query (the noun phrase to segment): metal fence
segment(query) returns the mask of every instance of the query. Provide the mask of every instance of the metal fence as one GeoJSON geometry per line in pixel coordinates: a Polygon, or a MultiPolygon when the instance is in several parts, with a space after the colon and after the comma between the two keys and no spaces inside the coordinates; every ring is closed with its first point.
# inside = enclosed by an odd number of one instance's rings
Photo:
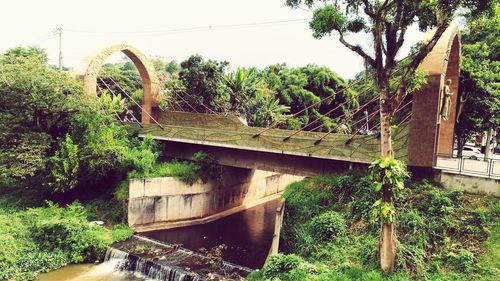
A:
{"type": "Polygon", "coordinates": [[[468,156],[460,156],[445,154],[437,154],[436,164],[435,168],[456,173],[461,174],[486,177],[491,178],[500,178],[500,158],[482,158],[472,159],[468,156]]]}

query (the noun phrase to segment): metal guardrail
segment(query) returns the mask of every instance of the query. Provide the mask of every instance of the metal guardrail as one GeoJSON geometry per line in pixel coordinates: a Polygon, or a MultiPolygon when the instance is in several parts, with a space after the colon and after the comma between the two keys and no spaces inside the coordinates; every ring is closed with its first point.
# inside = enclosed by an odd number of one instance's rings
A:
{"type": "Polygon", "coordinates": [[[466,175],[479,176],[490,178],[500,178],[500,158],[486,158],[482,157],[472,160],[470,156],[459,156],[447,154],[436,154],[437,158],[435,168],[437,169],[444,170],[466,175]]]}

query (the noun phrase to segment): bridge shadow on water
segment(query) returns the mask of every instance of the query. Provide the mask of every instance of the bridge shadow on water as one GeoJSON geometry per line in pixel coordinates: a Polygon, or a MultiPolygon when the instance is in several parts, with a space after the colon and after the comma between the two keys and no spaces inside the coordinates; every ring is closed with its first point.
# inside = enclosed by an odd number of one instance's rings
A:
{"type": "Polygon", "coordinates": [[[226,261],[253,269],[261,268],[264,264],[268,254],[273,239],[276,211],[279,200],[274,200],[269,202],[230,216],[205,224],[175,229],[153,231],[141,233],[144,236],[173,244],[180,244],[185,248],[196,251],[205,253],[216,247],[222,248],[222,258],[226,261]],[[223,250],[224,245],[227,247],[223,250]]]}

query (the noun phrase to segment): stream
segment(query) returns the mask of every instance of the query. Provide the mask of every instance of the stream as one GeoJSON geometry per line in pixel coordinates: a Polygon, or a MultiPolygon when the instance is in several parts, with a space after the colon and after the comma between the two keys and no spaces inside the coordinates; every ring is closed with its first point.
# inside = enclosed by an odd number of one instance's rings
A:
{"type": "Polygon", "coordinates": [[[107,280],[116,281],[161,280],[183,281],[188,280],[202,280],[209,276],[220,276],[220,280],[240,280],[249,273],[249,268],[256,269],[262,267],[265,262],[273,237],[276,208],[279,201],[275,200],[244,211],[206,224],[175,229],[146,232],[109,248],[104,262],[96,265],[90,264],[69,265],[58,270],[40,275],[38,281],[61,281],[65,280],[80,281],[102,281],[107,280]],[[221,258],[225,261],[220,270],[212,270],[213,259],[204,258],[207,254],[221,258]],[[154,267],[147,260],[155,260],[165,266],[161,267],[154,267]],[[141,250],[151,248],[151,244],[158,244],[157,249],[148,253],[141,250]],[[163,241],[165,245],[158,246],[163,241]]]}

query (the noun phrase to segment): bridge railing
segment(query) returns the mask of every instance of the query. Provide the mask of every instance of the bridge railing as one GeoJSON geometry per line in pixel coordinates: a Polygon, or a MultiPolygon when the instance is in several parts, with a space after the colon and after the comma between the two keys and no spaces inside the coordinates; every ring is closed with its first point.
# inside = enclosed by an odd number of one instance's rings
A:
{"type": "Polygon", "coordinates": [[[491,178],[496,178],[500,179],[500,156],[489,158],[469,156],[461,156],[446,154],[436,154],[437,158],[435,168],[438,169],[454,173],[491,178]]]}

